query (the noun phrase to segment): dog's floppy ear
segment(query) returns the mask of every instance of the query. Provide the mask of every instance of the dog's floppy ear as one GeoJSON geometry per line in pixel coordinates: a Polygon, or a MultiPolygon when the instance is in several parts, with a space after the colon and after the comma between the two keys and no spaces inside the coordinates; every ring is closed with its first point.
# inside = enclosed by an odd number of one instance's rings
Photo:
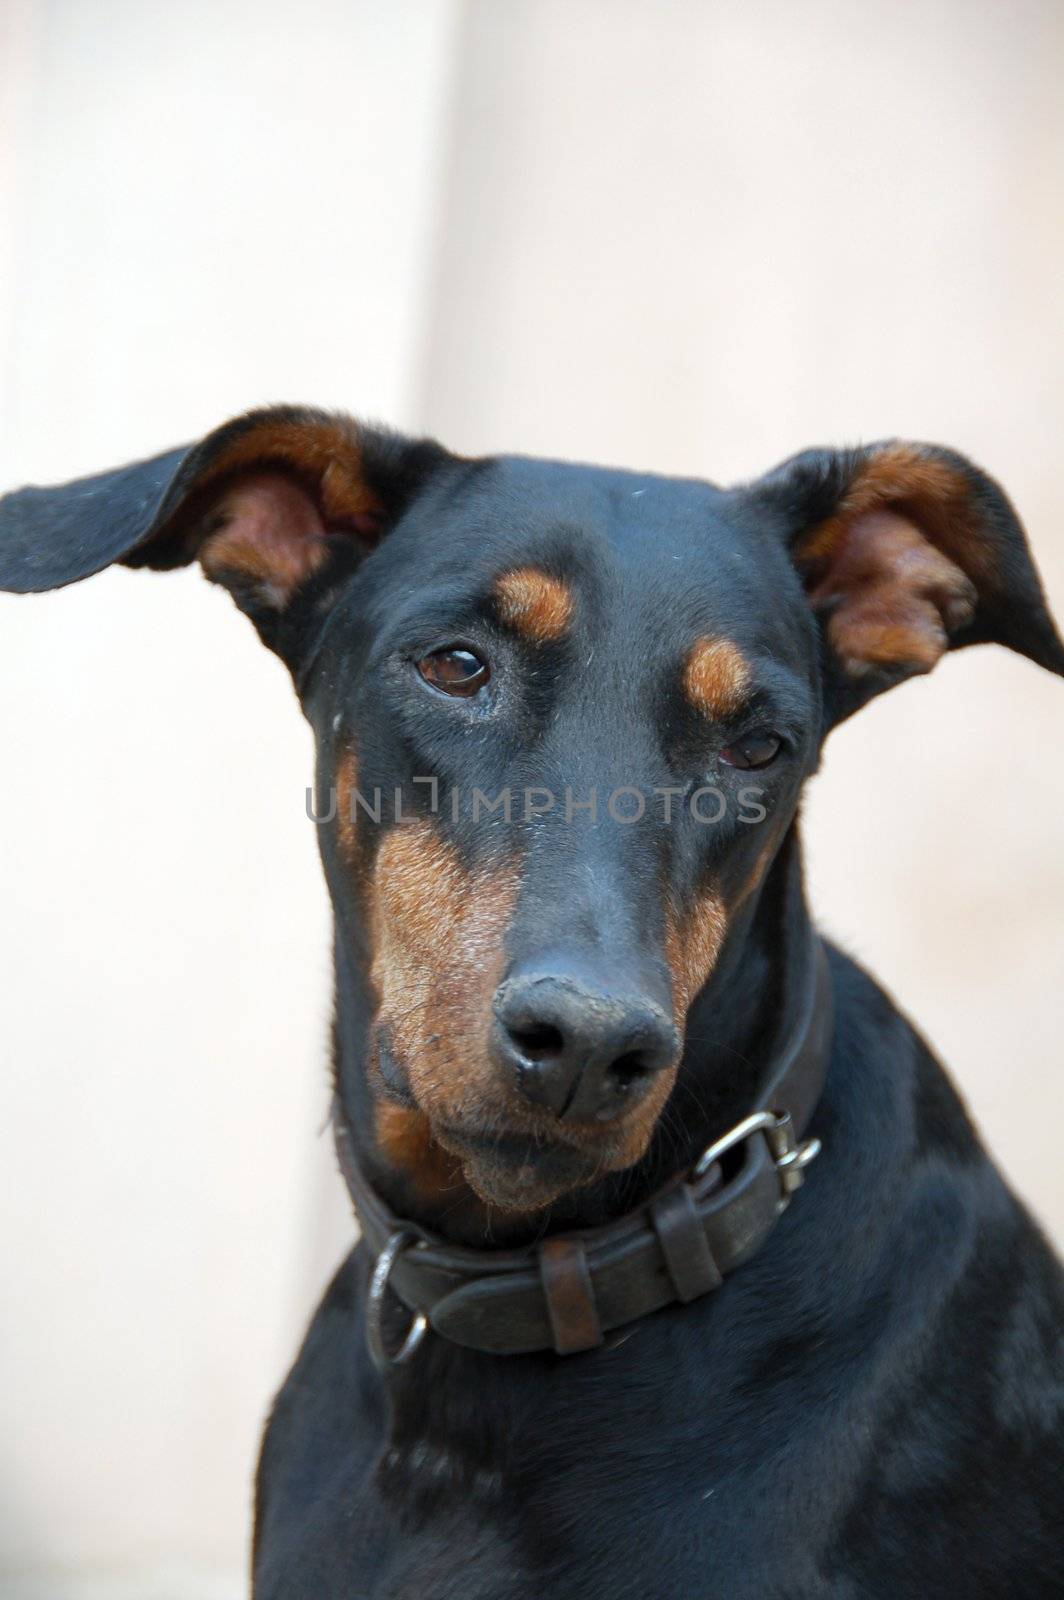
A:
{"type": "Polygon", "coordinates": [[[1003,644],[1053,672],[1064,675],[1064,646],[1053,623],[1022,525],[1002,488],[963,456],[937,446],[893,440],[849,450],[810,450],[795,456],[741,493],[774,514],[820,621],[825,645],[829,723],[840,721],[874,695],[909,676],[929,671],[946,650],[984,642],[1003,644]]]}
{"type": "Polygon", "coordinates": [[[53,589],[92,575],[113,563],[166,569],[199,559],[208,577],[226,587],[268,644],[295,666],[309,608],[321,611],[336,582],[352,571],[444,461],[453,458],[431,441],[410,441],[357,423],[350,417],[303,408],[272,407],[231,420],[196,445],[62,486],[22,489],[0,499],[0,588],[23,593],[53,589]]]}

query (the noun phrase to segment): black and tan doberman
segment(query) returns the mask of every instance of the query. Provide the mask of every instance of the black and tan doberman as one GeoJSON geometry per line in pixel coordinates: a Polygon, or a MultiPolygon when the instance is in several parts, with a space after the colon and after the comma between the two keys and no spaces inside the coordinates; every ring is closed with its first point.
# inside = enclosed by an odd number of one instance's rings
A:
{"type": "Polygon", "coordinates": [[[941,1067],[873,980],[813,932],[803,895],[796,811],[828,730],[875,695],[966,645],[995,641],[1064,676],[1064,656],[1016,513],[997,483],[948,449],[900,442],[804,453],[742,488],[519,458],[468,459],[316,410],[275,408],[234,420],[196,446],[64,487],[20,490],[0,502],[0,581],[17,592],[57,588],[117,562],[164,569],[199,560],[288,665],[317,740],[316,818],[335,915],[335,1132],[363,1239],[338,1271],[270,1417],[259,1470],[254,1565],[256,1600],[765,1600],[769,1597],[1058,1597],[1064,1593],[1064,1275],[1045,1242],[989,1161],[941,1067]]]}

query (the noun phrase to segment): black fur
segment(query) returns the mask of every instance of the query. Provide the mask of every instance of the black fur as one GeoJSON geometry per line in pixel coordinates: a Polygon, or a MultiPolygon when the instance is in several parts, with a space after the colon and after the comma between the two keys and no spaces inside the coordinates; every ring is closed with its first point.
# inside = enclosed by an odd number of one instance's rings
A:
{"type": "Polygon", "coordinates": [[[357,1249],[338,1272],[269,1422],[259,1476],[255,1593],[271,1600],[354,1594],[400,1600],[537,1600],[544,1595],[601,1600],[760,1600],[818,1596],[1046,1600],[1064,1593],[1064,1287],[1058,1262],[989,1163],[929,1052],[868,977],[837,952],[831,962],[840,1016],[828,1089],[815,1124],[827,1152],[763,1251],[710,1298],[642,1321],[608,1349],[583,1358],[486,1357],[432,1340],[421,1357],[382,1386],[367,1357],[360,1325],[367,1265],[357,1249]]]}
{"type": "MultiPolygon", "coordinates": [[[[826,1091],[812,1123],[825,1152],[763,1249],[710,1297],[638,1321],[587,1356],[487,1357],[429,1338],[410,1366],[381,1376],[368,1359],[362,1324],[369,1266],[360,1248],[341,1266],[273,1409],[258,1474],[254,1563],[256,1600],[744,1600],[947,1596],[1044,1600],[1064,1594],[1064,1276],[1039,1232],[993,1168],[941,1068],[887,997],[846,956],[831,952],[836,1024],[826,1091]]],[[[833,513],[870,451],[806,452],[756,484],[729,492],[701,483],[512,458],[465,462],[430,444],[361,429],[358,451],[382,518],[373,538],[326,526],[329,559],[279,610],[254,571],[219,576],[290,666],[318,743],[318,810],[327,814],[341,759],[356,734],[361,791],[403,789],[403,807],[431,822],[466,865],[493,865],[520,841],[523,886],[506,942],[510,960],[562,938],[645,992],[665,981],[662,888],[681,906],[708,880],[732,890],[749,880],[765,838],[775,841],[688,1018],[678,1082],[638,1164],[571,1189],[528,1219],[491,1216],[491,1243],[600,1221],[638,1204],[751,1104],[807,920],[795,815],[828,728],[892,681],[890,672],[848,681],[805,597],[791,547],[833,513]],[[433,812],[418,774],[490,793],[513,781],[586,791],[673,784],[687,793],[711,771],[733,800],[738,780],[758,780],[769,829],[695,826],[562,826],[556,816],[506,831],[496,818],[433,812]],[[734,640],[754,669],[750,718],[785,735],[782,755],[764,772],[737,775],[720,757],[744,727],[700,719],[677,689],[684,652],[703,635],[734,640]],[[563,638],[538,645],[509,636],[491,598],[496,575],[529,564],[558,576],[577,597],[576,621],[563,638]],[[491,702],[445,705],[416,680],[415,660],[457,638],[495,664],[491,702]]],[[[24,490],[0,502],[0,584],[19,591],[57,587],[118,560],[164,568],[194,559],[217,530],[205,477],[256,424],[330,426],[324,414],[284,409],[231,423],[199,446],[59,490],[24,490]]],[[[482,1210],[422,1200],[410,1174],[392,1168],[373,1131],[381,1085],[367,1075],[375,1018],[363,895],[333,824],[320,832],[336,919],[335,1083],[363,1164],[394,1207],[466,1243],[487,1243],[482,1210]]],[[[1017,519],[1000,488],[962,458],[927,448],[969,486],[966,512],[995,569],[956,645],[995,639],[1064,674],[1064,657],[1017,519]]],[[[366,869],[397,819],[387,814],[366,833],[366,869]]],[[[413,1098],[399,1071],[387,1091],[400,1106],[413,1098]]],[[[313,501],[320,485],[284,461],[313,501]]]]}

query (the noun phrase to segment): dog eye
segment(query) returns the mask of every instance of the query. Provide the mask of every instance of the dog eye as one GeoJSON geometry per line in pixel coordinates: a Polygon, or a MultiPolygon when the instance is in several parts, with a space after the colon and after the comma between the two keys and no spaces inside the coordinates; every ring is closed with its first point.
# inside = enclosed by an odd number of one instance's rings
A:
{"type": "Polygon", "coordinates": [[[782,746],[782,739],[768,728],[755,730],[721,750],[720,758],[726,765],[743,769],[754,769],[766,767],[776,758],[782,746]]]}
{"type": "Polygon", "coordinates": [[[423,680],[439,691],[455,697],[472,697],[487,683],[491,675],[489,664],[471,650],[456,645],[433,651],[417,662],[417,669],[423,680]]]}

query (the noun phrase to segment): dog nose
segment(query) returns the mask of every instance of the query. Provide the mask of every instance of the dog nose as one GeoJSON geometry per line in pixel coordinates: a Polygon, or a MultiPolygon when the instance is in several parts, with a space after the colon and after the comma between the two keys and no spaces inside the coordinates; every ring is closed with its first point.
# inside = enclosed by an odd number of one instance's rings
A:
{"type": "Polygon", "coordinates": [[[625,996],[575,978],[529,969],[516,969],[500,986],[494,999],[496,1055],[524,1099],[559,1116],[579,1120],[608,1121],[630,1107],[645,1092],[656,1073],[676,1060],[680,1037],[669,1016],[650,998],[625,996]]]}

